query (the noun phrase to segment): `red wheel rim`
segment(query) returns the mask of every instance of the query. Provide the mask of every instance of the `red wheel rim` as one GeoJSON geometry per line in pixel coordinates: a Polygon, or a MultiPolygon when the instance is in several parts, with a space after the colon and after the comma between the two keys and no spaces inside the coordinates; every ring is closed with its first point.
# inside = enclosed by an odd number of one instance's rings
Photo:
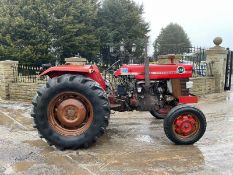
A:
{"type": "Polygon", "coordinates": [[[178,138],[183,139],[191,139],[195,137],[198,133],[200,129],[200,122],[197,116],[191,113],[185,113],[176,117],[173,123],[173,131],[178,138]]]}
{"type": "Polygon", "coordinates": [[[85,97],[79,93],[75,92],[62,92],[53,98],[50,102],[48,106],[48,122],[49,124],[52,128],[54,130],[58,133],[65,136],[76,136],[80,135],[86,131],[88,130],[88,129],[91,125],[93,121],[93,107],[89,100],[85,97]]]}

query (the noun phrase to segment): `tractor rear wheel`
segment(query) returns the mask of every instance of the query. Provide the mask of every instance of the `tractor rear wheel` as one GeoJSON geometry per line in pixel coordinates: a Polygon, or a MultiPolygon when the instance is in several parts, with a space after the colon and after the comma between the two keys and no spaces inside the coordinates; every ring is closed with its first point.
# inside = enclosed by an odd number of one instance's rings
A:
{"type": "Polygon", "coordinates": [[[54,145],[61,149],[76,149],[82,147],[89,147],[99,136],[103,134],[108,124],[108,120],[110,115],[109,103],[105,91],[94,81],[86,77],[79,75],[62,75],[62,76],[51,79],[39,90],[33,100],[33,106],[32,117],[34,118],[35,126],[38,130],[40,135],[47,140],[50,145],[54,145]]]}
{"type": "Polygon", "coordinates": [[[177,106],[172,109],[164,120],[164,129],[165,133],[170,140],[176,144],[185,145],[192,144],[196,142],[204,135],[206,128],[206,119],[203,113],[198,109],[194,107],[181,105],[182,106],[177,106]]]}

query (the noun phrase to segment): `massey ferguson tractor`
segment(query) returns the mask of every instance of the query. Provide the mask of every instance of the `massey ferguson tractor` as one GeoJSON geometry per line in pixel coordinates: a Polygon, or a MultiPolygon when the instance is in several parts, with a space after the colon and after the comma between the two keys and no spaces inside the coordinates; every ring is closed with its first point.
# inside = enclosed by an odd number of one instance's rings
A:
{"type": "Polygon", "coordinates": [[[77,149],[82,147],[86,148],[95,142],[104,133],[109,122],[110,114],[110,110],[118,111],[122,112],[127,111],[149,111],[155,118],[164,119],[164,130],[167,137],[173,142],[181,145],[192,144],[198,141],[204,135],[206,128],[206,120],[204,114],[198,109],[194,107],[185,105],[189,103],[197,103],[198,99],[189,93],[189,89],[193,83],[188,81],[192,74],[192,65],[184,64],[170,64],[158,65],[146,63],[142,64],[123,65],[113,73],[118,83],[113,87],[103,79],[97,65],[77,65],[67,64],[49,68],[41,73],[40,76],[49,76],[50,78],[46,84],[38,90],[37,94],[33,99],[33,109],[31,114],[34,119],[35,126],[38,130],[41,137],[46,139],[49,145],[53,145],[62,150],[67,149],[77,149]]]}

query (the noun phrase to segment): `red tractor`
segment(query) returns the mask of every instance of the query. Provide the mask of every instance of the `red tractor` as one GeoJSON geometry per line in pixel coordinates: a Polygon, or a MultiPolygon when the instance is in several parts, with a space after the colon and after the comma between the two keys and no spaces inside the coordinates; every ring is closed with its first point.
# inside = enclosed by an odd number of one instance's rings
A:
{"type": "Polygon", "coordinates": [[[176,144],[192,144],[199,140],[203,135],[206,129],[206,120],[204,114],[198,109],[184,104],[197,102],[197,97],[189,94],[189,87],[193,83],[188,81],[192,74],[192,65],[179,64],[151,65],[147,64],[143,65],[122,65],[114,74],[119,83],[113,87],[106,83],[96,65],[63,65],[46,69],[40,76],[46,75],[50,77],[49,81],[42,87],[38,90],[37,94],[33,99],[33,104],[32,117],[34,118],[35,126],[38,130],[42,138],[45,138],[49,144],[61,149],[76,149],[82,147],[88,147],[98,139],[105,131],[109,121],[110,115],[110,110],[120,111],[120,112],[137,110],[138,111],[149,111],[155,118],[164,119],[164,129],[165,133],[170,140],[176,144]]]}

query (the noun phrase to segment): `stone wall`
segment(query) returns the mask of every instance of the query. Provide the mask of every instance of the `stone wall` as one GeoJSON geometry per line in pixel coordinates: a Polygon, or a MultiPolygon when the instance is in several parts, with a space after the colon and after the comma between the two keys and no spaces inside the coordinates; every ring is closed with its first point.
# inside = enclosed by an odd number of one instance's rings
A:
{"type": "Polygon", "coordinates": [[[216,88],[215,84],[216,79],[213,77],[195,77],[197,78],[192,78],[189,80],[193,82],[193,87],[194,88],[190,89],[190,93],[195,95],[198,96],[202,96],[206,94],[216,93],[214,92],[216,92],[216,88]]]}
{"type": "Polygon", "coordinates": [[[32,83],[23,83],[17,82],[19,83],[11,83],[9,87],[9,94],[10,94],[9,98],[10,100],[21,101],[31,101],[34,96],[39,88],[44,84],[32,83]]]}
{"type": "Polygon", "coordinates": [[[7,60],[9,61],[0,61],[0,99],[9,100],[16,100],[31,101],[33,97],[36,93],[37,91],[42,85],[41,83],[37,83],[33,82],[27,83],[19,82],[15,81],[18,73],[16,68],[18,67],[18,62],[16,61],[11,61],[7,60]]]}
{"type": "MultiPolygon", "coordinates": [[[[9,84],[9,98],[10,100],[21,101],[31,101],[37,91],[43,84],[35,83],[30,83],[16,82],[18,83],[13,83],[9,84]]],[[[189,80],[193,82],[193,87],[194,88],[190,89],[190,93],[191,93],[198,96],[204,96],[202,95],[208,94],[215,93],[216,90],[215,85],[215,78],[213,77],[195,77],[197,78],[192,78],[189,80]]],[[[0,88],[2,87],[1,85],[0,88]]],[[[0,95],[1,97],[1,93],[0,95]]]]}
{"type": "MultiPolygon", "coordinates": [[[[9,99],[13,100],[31,101],[33,97],[36,94],[37,90],[44,84],[34,83],[25,83],[20,82],[16,83],[13,83],[9,84],[9,99]]],[[[189,80],[193,82],[193,87],[194,88],[190,89],[190,93],[191,93],[198,96],[202,96],[206,94],[208,94],[215,93],[216,89],[215,88],[215,78],[213,77],[195,77],[197,78],[192,78],[189,80]]]]}

